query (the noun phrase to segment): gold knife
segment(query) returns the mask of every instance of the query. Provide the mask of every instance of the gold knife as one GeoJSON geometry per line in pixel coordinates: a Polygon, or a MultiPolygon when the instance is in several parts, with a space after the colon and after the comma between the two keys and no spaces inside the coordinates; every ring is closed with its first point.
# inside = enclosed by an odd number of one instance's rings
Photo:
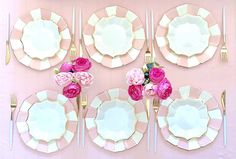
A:
{"type": "Polygon", "coordinates": [[[227,125],[226,110],[226,90],[224,90],[221,95],[221,103],[223,111],[223,121],[224,135],[224,146],[226,146],[227,142],[227,125]]]}
{"type": "Polygon", "coordinates": [[[8,39],[6,41],[6,51],[5,64],[8,65],[10,61],[11,56],[10,51],[10,12],[8,15],[8,39]]]}

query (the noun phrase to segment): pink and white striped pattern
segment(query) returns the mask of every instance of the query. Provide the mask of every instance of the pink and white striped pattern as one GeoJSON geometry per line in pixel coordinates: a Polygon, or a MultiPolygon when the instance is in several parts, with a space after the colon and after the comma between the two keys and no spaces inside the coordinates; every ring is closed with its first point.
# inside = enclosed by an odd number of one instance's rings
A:
{"type": "Polygon", "coordinates": [[[157,27],[156,38],[157,44],[159,48],[165,59],[171,62],[180,66],[186,67],[188,68],[196,66],[207,61],[213,57],[217,49],[217,47],[220,41],[221,35],[220,29],[214,18],[208,10],[199,7],[191,4],[186,4],[179,6],[170,10],[165,14],[163,16],[159,23],[159,26],[157,27]],[[189,57],[182,55],[177,55],[174,51],[170,49],[169,44],[167,37],[169,24],[175,17],[182,16],[186,15],[187,14],[202,17],[208,24],[210,35],[209,44],[207,48],[205,49],[203,53],[194,55],[190,57],[189,57]]]}
{"type": "Polygon", "coordinates": [[[74,107],[70,101],[64,96],[55,92],[47,90],[45,90],[32,95],[26,99],[24,101],[20,108],[18,116],[16,123],[18,131],[24,143],[29,147],[35,150],[46,153],[51,153],[57,151],[66,147],[72,140],[76,131],[77,127],[77,116],[74,107]],[[66,126],[66,130],[64,134],[61,138],[57,140],[53,140],[49,142],[42,141],[40,140],[36,140],[29,132],[29,128],[27,122],[27,121],[29,114],[29,110],[32,106],[35,103],[44,101],[45,100],[56,101],[60,103],[64,108],[65,110],[67,121],[66,126]]]}
{"type": "Polygon", "coordinates": [[[161,101],[161,104],[158,115],[158,121],[161,132],[165,140],[178,147],[187,150],[192,150],[200,148],[209,144],[213,142],[216,137],[221,126],[222,120],[222,115],[217,102],[213,96],[207,92],[188,86],[180,87],[179,91],[173,92],[172,96],[165,100],[161,101]],[[209,121],[207,130],[201,137],[197,138],[193,138],[189,140],[183,139],[185,138],[180,138],[175,136],[169,131],[168,126],[167,118],[168,112],[168,108],[172,102],[176,99],[185,99],[187,98],[191,98],[200,100],[207,106],[209,118],[210,118],[209,121]]]}
{"type": "Polygon", "coordinates": [[[134,61],[138,56],[143,46],[145,39],[145,35],[141,20],[132,12],[131,11],[119,6],[111,6],[96,12],[89,18],[88,23],[85,27],[84,29],[83,36],[86,48],[89,55],[92,59],[101,64],[107,67],[112,68],[120,67],[128,64],[134,61]],[[109,17],[111,16],[124,17],[128,19],[132,24],[134,36],[132,47],[126,54],[120,56],[112,57],[108,55],[104,55],[97,50],[95,46],[95,42],[93,36],[93,34],[95,30],[95,26],[98,21],[104,17],[109,17]]]}
{"type": "Polygon", "coordinates": [[[116,89],[111,89],[100,94],[94,98],[94,99],[88,108],[88,110],[86,116],[86,126],[88,130],[89,134],[89,135],[94,143],[98,145],[98,146],[110,151],[114,152],[118,152],[126,150],[131,148],[138,144],[141,140],[146,130],[148,121],[146,113],[145,108],[142,102],[137,102],[132,100],[129,96],[126,90],[115,88],[116,89]],[[97,114],[97,110],[101,105],[102,103],[106,101],[112,100],[115,99],[119,99],[124,101],[128,101],[130,104],[134,106],[137,120],[135,131],[128,139],[115,142],[111,140],[106,140],[99,135],[97,129],[96,122],[95,124],[95,119],[97,114]]]}
{"type": "Polygon", "coordinates": [[[68,26],[67,25],[63,18],[55,13],[44,9],[40,9],[31,10],[30,14],[28,14],[18,19],[12,31],[11,36],[11,40],[10,38],[12,48],[16,57],[18,61],[26,66],[36,70],[44,70],[56,65],[62,61],[65,57],[70,46],[71,38],[68,26]],[[31,58],[24,50],[24,46],[21,40],[23,33],[24,28],[27,24],[28,23],[32,21],[36,21],[37,20],[49,20],[53,22],[58,25],[60,35],[61,35],[60,49],[56,54],[55,56],[41,60],[36,58],[31,58]]]}

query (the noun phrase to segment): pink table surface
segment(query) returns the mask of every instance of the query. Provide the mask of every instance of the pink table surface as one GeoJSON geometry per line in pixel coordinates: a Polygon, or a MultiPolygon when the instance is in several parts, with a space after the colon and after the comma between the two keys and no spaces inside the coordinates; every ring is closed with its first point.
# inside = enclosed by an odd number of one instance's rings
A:
{"type": "MultiPolygon", "coordinates": [[[[53,68],[46,71],[40,72],[34,71],[17,62],[14,56],[8,66],[4,66],[5,54],[5,43],[7,28],[7,14],[10,10],[12,17],[11,24],[16,22],[17,17],[35,8],[41,7],[55,11],[64,17],[71,27],[71,9],[73,5],[73,0],[1,0],[0,13],[1,17],[0,24],[0,49],[1,53],[0,64],[0,84],[1,88],[0,95],[0,159],[44,159],[48,158],[55,159],[66,159],[79,158],[88,159],[97,158],[110,159],[153,158],[168,159],[172,158],[179,159],[183,158],[194,159],[205,159],[209,158],[216,159],[232,159],[236,157],[236,139],[235,135],[236,129],[236,105],[235,107],[236,97],[235,91],[236,85],[236,38],[236,22],[235,18],[236,12],[236,0],[224,0],[219,1],[213,0],[121,0],[87,0],[76,1],[76,6],[83,9],[84,23],[95,10],[111,5],[120,5],[128,8],[132,10],[145,22],[145,9],[154,9],[155,17],[155,23],[157,24],[161,17],[168,9],[184,3],[191,3],[199,5],[211,11],[216,18],[221,27],[221,9],[224,4],[227,9],[227,33],[229,57],[229,62],[225,64],[220,61],[219,48],[213,59],[197,67],[190,69],[181,68],[166,61],[157,48],[157,58],[159,63],[164,66],[168,77],[172,82],[174,89],[184,85],[190,85],[210,91],[219,100],[221,91],[226,88],[227,90],[228,131],[228,143],[226,148],[223,147],[223,131],[221,129],[215,141],[211,144],[203,148],[190,152],[177,148],[166,142],[158,131],[158,145],[156,154],[153,151],[153,141],[151,142],[152,148],[151,152],[147,152],[146,145],[146,134],[139,145],[127,151],[119,153],[114,153],[104,150],[93,144],[86,133],[86,148],[77,147],[76,137],[67,148],[59,152],[51,154],[43,154],[32,150],[25,146],[15,128],[13,150],[9,151],[9,119],[10,115],[9,98],[9,94],[16,93],[20,105],[24,99],[33,93],[40,90],[47,89],[60,91],[60,88],[53,82],[53,68]]],[[[143,64],[145,47],[136,61],[124,67],[112,70],[93,62],[93,67],[91,72],[95,75],[95,83],[91,88],[89,94],[89,102],[97,94],[107,89],[117,87],[122,88],[126,88],[125,75],[128,70],[135,67],[139,67],[143,64]]],[[[151,129],[151,138],[153,138],[153,126],[151,129]]]]}

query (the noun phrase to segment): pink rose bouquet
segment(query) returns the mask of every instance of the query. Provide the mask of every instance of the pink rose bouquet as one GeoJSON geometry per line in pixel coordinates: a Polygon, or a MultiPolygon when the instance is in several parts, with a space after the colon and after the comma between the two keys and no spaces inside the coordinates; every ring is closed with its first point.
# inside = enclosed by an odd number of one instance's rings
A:
{"type": "Polygon", "coordinates": [[[79,57],[71,62],[66,62],[61,65],[60,68],[55,71],[56,75],[55,73],[54,79],[57,84],[64,87],[63,90],[63,95],[64,95],[68,98],[72,98],[77,97],[80,93],[82,89],[81,86],[89,86],[93,83],[93,79],[94,79],[93,75],[88,72],[92,65],[90,61],[86,58],[79,57]]]}
{"type": "Polygon", "coordinates": [[[154,63],[151,63],[144,65],[143,69],[136,68],[129,71],[126,75],[127,82],[129,86],[128,91],[129,95],[133,100],[137,101],[142,99],[144,95],[149,96],[150,96],[164,100],[170,96],[172,92],[172,88],[171,84],[165,75],[165,71],[158,65],[155,65],[154,63]]]}

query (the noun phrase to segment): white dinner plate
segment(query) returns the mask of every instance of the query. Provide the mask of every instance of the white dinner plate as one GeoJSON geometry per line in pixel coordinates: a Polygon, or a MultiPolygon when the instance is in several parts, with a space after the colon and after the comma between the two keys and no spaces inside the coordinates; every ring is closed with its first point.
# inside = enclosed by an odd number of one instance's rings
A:
{"type": "Polygon", "coordinates": [[[108,55],[114,57],[119,55],[123,55],[125,54],[131,49],[133,40],[134,32],[133,34],[132,23],[126,18],[122,18],[114,16],[110,16],[112,17],[105,17],[98,21],[96,25],[95,26],[95,31],[93,35],[95,43],[95,46],[100,53],[104,55],[108,55]]]}
{"type": "Polygon", "coordinates": [[[197,54],[201,54],[207,47],[209,44],[209,40],[210,34],[207,23],[202,17],[189,15],[188,14],[181,17],[177,17],[172,20],[169,24],[169,28],[167,36],[169,43],[170,48],[177,54],[182,55],[188,56],[189,57],[197,54]]]}
{"type": "Polygon", "coordinates": [[[175,136],[184,138],[187,140],[194,138],[199,137],[204,134],[207,130],[207,129],[209,118],[207,110],[207,106],[200,101],[200,100],[188,98],[186,99],[177,99],[171,104],[170,104],[168,113],[167,117],[167,121],[169,126],[169,129],[175,136]]]}
{"type": "Polygon", "coordinates": [[[47,20],[38,20],[36,21],[32,21],[27,24],[24,28],[23,32],[22,39],[21,39],[24,46],[24,51],[32,58],[37,58],[41,60],[45,59],[46,58],[52,57],[59,51],[60,47],[61,37],[57,25],[51,21],[47,20]]]}
{"type": "Polygon", "coordinates": [[[96,118],[95,121],[97,125],[98,133],[105,139],[114,140],[112,141],[118,142],[116,141],[127,139],[134,133],[137,120],[135,114],[135,110],[133,106],[129,103],[127,101],[123,101],[116,99],[113,100],[104,102],[98,109],[98,113],[96,118]]]}
{"type": "Polygon", "coordinates": [[[29,126],[29,132],[34,138],[38,140],[42,140],[48,142],[52,140],[60,139],[65,132],[67,119],[65,115],[65,111],[64,107],[60,103],[53,101],[46,100],[44,101],[33,104],[29,111],[29,116],[27,122],[29,126]]]}

